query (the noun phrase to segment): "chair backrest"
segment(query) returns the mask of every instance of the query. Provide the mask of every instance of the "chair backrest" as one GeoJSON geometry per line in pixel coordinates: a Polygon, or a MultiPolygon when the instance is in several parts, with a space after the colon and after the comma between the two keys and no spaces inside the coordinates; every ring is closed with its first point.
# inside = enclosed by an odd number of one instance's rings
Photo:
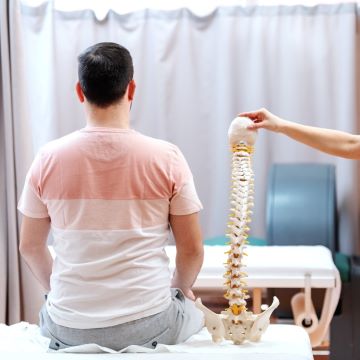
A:
{"type": "Polygon", "coordinates": [[[271,170],[268,184],[266,221],[267,227],[267,242],[272,245],[325,245],[334,253],[337,249],[337,219],[335,166],[327,164],[274,164],[271,170]]]}

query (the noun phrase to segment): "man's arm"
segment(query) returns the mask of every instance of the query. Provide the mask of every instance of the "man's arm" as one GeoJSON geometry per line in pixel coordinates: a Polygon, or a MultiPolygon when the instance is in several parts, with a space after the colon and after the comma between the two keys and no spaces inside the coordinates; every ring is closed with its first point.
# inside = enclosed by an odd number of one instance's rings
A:
{"type": "Polygon", "coordinates": [[[191,288],[193,285],[202,266],[204,253],[201,230],[200,226],[198,213],[194,213],[189,215],[170,215],[170,223],[175,239],[177,253],[176,254],[176,267],[171,286],[174,287],[179,288],[183,291],[184,295],[193,300],[195,300],[194,294],[192,293],[191,288]]]}
{"type": "Polygon", "coordinates": [[[258,129],[263,128],[272,131],[282,133],[297,141],[326,153],[337,156],[350,159],[360,159],[360,136],[351,134],[344,132],[335,130],[302,125],[288,121],[274,115],[265,109],[261,109],[257,111],[239,114],[239,116],[247,116],[255,122],[249,129],[258,129]]]}
{"type": "Polygon", "coordinates": [[[39,281],[46,291],[50,291],[50,277],[52,270],[53,261],[47,246],[47,239],[50,228],[50,218],[33,218],[25,216],[24,215],[21,227],[20,238],[20,244],[19,249],[22,256],[32,272],[39,281]]]}

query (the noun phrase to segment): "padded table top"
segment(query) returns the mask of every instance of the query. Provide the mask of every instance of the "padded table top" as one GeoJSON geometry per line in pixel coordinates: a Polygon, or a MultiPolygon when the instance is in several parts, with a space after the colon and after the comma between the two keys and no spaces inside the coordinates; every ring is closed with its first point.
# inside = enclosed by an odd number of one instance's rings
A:
{"type": "MultiPolygon", "coordinates": [[[[323,246],[248,246],[246,251],[249,255],[246,259],[248,277],[247,279],[248,287],[253,288],[302,288],[305,284],[305,275],[309,274],[311,277],[310,283],[312,288],[331,288],[335,287],[335,267],[330,250],[323,246]]],[[[224,264],[227,259],[227,255],[223,253],[229,248],[225,246],[205,246],[205,254],[203,267],[193,288],[207,288],[212,289],[219,288],[223,288],[224,279],[222,278],[225,269],[224,264]]],[[[173,270],[175,266],[175,246],[168,246],[166,251],[170,259],[170,268],[173,270]]]]}
{"type": "Polygon", "coordinates": [[[303,328],[292,325],[270,325],[262,337],[261,341],[257,343],[246,342],[241,345],[234,345],[228,341],[224,341],[219,344],[212,343],[209,333],[205,328],[191,337],[186,342],[176,345],[166,345],[160,344],[154,349],[148,349],[140,347],[129,347],[126,353],[109,353],[103,348],[97,348],[93,345],[85,345],[70,349],[67,349],[73,353],[57,352],[47,353],[48,340],[42,337],[37,326],[24,323],[19,323],[12,326],[7,326],[0,324],[0,336],[3,341],[0,344],[0,358],[18,360],[68,360],[97,359],[156,360],[196,360],[200,359],[215,360],[231,359],[252,360],[313,360],[309,337],[303,328]]]}

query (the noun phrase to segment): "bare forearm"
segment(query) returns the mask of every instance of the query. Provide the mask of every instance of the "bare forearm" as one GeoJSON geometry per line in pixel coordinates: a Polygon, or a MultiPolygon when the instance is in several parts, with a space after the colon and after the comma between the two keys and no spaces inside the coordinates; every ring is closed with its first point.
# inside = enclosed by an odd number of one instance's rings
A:
{"type": "Polygon", "coordinates": [[[190,289],[193,285],[201,268],[203,261],[204,253],[202,249],[194,253],[181,253],[177,252],[176,259],[176,267],[172,281],[172,287],[177,287],[183,289],[190,289]]]}
{"type": "Polygon", "coordinates": [[[204,251],[203,247],[201,229],[200,227],[198,213],[195,213],[187,215],[170,215],[170,223],[174,235],[176,246],[176,267],[172,281],[171,286],[181,289],[186,297],[195,300],[195,297],[191,289],[195,281],[203,263],[204,251]]]}
{"type": "Polygon", "coordinates": [[[355,159],[360,158],[360,136],[351,134],[340,131],[303,125],[284,120],[281,120],[278,129],[279,132],[284,134],[297,141],[321,151],[329,154],[351,159],[355,159]]]}
{"type": "Polygon", "coordinates": [[[321,151],[329,154],[350,159],[360,159],[360,136],[340,131],[329,129],[303,125],[284,120],[263,108],[256,111],[241,113],[240,116],[245,116],[250,118],[254,123],[247,128],[252,130],[263,129],[282,133],[297,141],[321,151]]]}
{"type": "Polygon", "coordinates": [[[32,248],[19,248],[22,256],[32,272],[46,291],[50,291],[50,278],[52,270],[53,261],[50,253],[47,247],[36,247],[32,248]]]}
{"type": "Polygon", "coordinates": [[[20,242],[19,249],[22,256],[32,272],[39,281],[46,291],[50,291],[50,277],[52,270],[53,261],[49,250],[47,246],[47,239],[50,228],[50,218],[32,218],[24,215],[21,227],[20,236],[20,242]]]}

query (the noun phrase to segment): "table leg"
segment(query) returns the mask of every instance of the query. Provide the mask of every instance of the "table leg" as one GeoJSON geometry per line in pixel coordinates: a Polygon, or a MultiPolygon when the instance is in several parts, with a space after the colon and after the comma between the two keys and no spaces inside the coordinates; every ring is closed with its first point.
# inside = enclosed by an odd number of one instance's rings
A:
{"type": "Polygon", "coordinates": [[[262,289],[260,288],[254,288],[253,291],[253,312],[254,314],[258,314],[261,312],[262,294],[262,289]]]}

